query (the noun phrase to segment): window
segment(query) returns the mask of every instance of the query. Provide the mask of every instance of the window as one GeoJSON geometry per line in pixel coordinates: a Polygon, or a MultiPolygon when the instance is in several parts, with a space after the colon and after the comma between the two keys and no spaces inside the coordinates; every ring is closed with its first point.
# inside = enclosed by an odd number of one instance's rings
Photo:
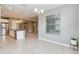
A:
{"type": "Polygon", "coordinates": [[[52,33],[59,34],[60,32],[60,14],[56,14],[58,15],[52,15],[46,16],[46,32],[48,33],[52,33]]]}

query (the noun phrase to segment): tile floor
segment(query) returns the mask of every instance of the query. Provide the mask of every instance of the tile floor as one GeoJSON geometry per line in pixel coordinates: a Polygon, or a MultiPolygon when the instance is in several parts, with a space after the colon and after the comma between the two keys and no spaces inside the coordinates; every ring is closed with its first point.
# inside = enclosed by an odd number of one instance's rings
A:
{"type": "Polygon", "coordinates": [[[71,49],[70,48],[59,45],[51,43],[45,41],[39,40],[36,38],[36,36],[31,35],[25,38],[27,39],[24,40],[15,40],[15,39],[8,36],[1,36],[0,39],[0,54],[78,54],[79,52],[75,51],[74,51],[71,49]]]}

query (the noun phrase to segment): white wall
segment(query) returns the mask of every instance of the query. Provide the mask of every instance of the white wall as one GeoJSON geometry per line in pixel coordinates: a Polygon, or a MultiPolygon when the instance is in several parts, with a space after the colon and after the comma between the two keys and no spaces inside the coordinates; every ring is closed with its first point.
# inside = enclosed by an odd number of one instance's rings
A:
{"type": "Polygon", "coordinates": [[[78,37],[79,35],[79,5],[77,5],[78,9],[77,8],[78,14],[77,13],[78,21],[78,31],[77,29],[78,33],[78,37]]]}
{"type": "Polygon", "coordinates": [[[76,37],[77,35],[77,29],[78,31],[77,27],[78,28],[77,24],[78,26],[77,22],[78,18],[77,20],[77,6],[75,5],[65,5],[60,7],[59,7],[51,10],[43,14],[39,15],[38,26],[38,37],[44,39],[58,42],[66,44],[69,44],[70,42],[70,38],[72,37],[76,37]],[[50,34],[46,33],[46,16],[49,15],[56,14],[59,13],[61,14],[61,34],[60,35],[50,34]]]}

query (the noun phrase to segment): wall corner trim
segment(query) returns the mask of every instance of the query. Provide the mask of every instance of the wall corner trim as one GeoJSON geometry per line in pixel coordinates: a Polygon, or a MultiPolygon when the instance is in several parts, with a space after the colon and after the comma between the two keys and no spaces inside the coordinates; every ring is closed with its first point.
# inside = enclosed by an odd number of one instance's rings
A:
{"type": "Polygon", "coordinates": [[[38,40],[41,40],[49,42],[55,44],[61,45],[66,47],[70,47],[70,45],[58,42],[46,39],[42,38],[39,37],[38,40]]]}

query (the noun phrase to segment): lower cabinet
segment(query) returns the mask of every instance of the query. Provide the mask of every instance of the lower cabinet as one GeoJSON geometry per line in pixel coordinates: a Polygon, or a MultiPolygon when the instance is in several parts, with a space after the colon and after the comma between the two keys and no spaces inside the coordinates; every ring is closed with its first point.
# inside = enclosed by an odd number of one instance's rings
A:
{"type": "Polygon", "coordinates": [[[9,32],[9,36],[11,36],[11,37],[16,39],[17,40],[25,39],[25,30],[10,30],[9,32]]]}
{"type": "Polygon", "coordinates": [[[16,38],[17,40],[21,40],[25,39],[25,31],[23,30],[17,30],[16,33],[16,38]]]}

